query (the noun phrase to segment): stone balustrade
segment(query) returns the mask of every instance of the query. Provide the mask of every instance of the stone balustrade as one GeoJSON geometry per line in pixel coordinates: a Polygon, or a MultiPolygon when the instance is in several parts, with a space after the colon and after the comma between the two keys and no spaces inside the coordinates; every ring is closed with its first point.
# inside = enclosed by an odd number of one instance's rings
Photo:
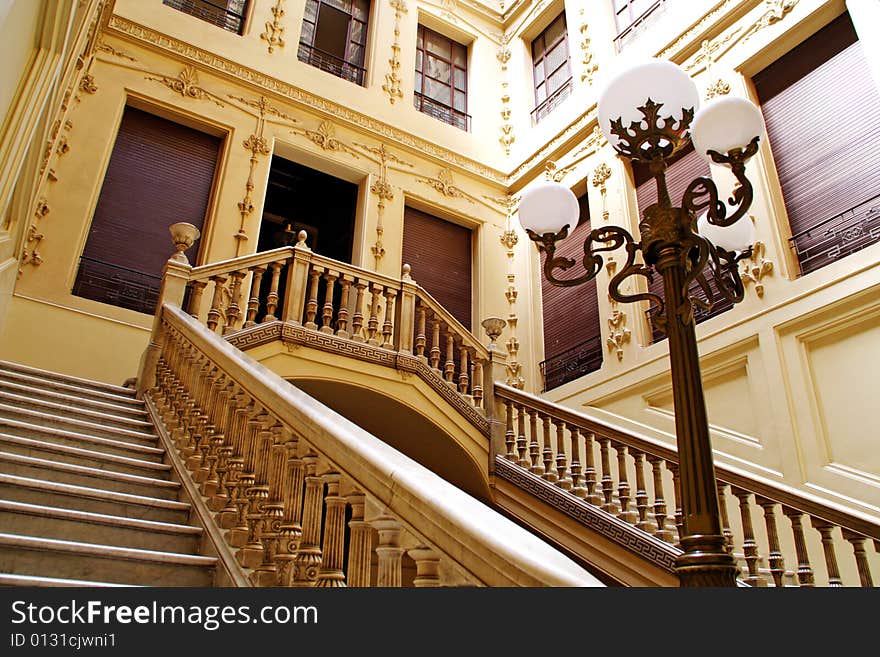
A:
{"type": "Polygon", "coordinates": [[[223,530],[223,539],[253,586],[602,586],[598,580],[543,542],[278,377],[180,309],[168,303],[160,308],[153,340],[155,355],[151,385],[143,393],[165,435],[189,474],[215,525],[223,530]]]}
{"type": "MultiPolygon", "coordinates": [[[[504,418],[505,450],[496,457],[542,479],[546,483],[677,548],[682,523],[681,518],[677,452],[666,445],[596,421],[581,414],[496,382],[493,387],[499,416],[504,418]]],[[[729,549],[741,565],[743,582],[755,586],[872,586],[880,567],[880,524],[874,519],[838,508],[795,491],[716,465],[721,516],[729,549]]]]}

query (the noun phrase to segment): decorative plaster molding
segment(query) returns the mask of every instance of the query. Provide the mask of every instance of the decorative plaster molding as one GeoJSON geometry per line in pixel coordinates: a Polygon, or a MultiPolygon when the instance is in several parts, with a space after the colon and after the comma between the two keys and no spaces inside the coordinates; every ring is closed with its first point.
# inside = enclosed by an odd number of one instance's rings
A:
{"type": "Polygon", "coordinates": [[[411,135],[393,126],[355,111],[348,107],[307,92],[290,84],[189,44],[167,36],[116,15],[110,17],[109,28],[134,39],[189,59],[217,71],[230,75],[313,110],[372,132],[385,138],[468,172],[505,185],[508,179],[502,172],[423,139],[411,135]]]}
{"type": "Polygon", "coordinates": [[[400,45],[399,41],[400,33],[400,21],[401,15],[407,13],[408,10],[404,0],[389,0],[389,4],[395,10],[394,41],[391,46],[392,50],[392,56],[388,61],[391,68],[390,72],[385,75],[386,83],[381,87],[388,95],[390,103],[393,105],[397,99],[403,99],[403,94],[401,87],[401,79],[399,73],[401,64],[400,61],[400,45]]]}
{"type": "Polygon", "coordinates": [[[124,51],[119,50],[108,44],[104,40],[99,40],[97,45],[96,50],[106,53],[119,58],[127,59],[133,62],[138,60],[124,51]]]}
{"type": "Polygon", "coordinates": [[[344,152],[358,159],[359,155],[350,147],[338,139],[335,135],[335,126],[329,121],[326,120],[321,122],[317,131],[292,127],[291,131],[306,137],[315,145],[326,151],[337,152],[344,152]]]}
{"type": "Polygon", "coordinates": [[[209,99],[220,107],[224,106],[215,95],[199,86],[198,76],[198,72],[193,65],[186,65],[176,78],[172,78],[168,76],[160,75],[157,77],[153,75],[146,75],[145,79],[158,82],[184,97],[198,100],[209,99]]]}
{"type": "Polygon", "coordinates": [[[501,44],[496,56],[501,66],[501,107],[500,114],[502,121],[500,129],[501,133],[499,141],[504,149],[506,156],[510,154],[511,147],[515,139],[515,135],[513,131],[513,125],[511,121],[511,111],[508,74],[507,66],[512,54],[509,45],[511,37],[510,33],[506,32],[498,36],[501,44]]]}
{"type": "Polygon", "coordinates": [[[765,10],[750,27],[743,36],[741,41],[745,42],[761,30],[783,20],[794,8],[798,4],[799,0],[764,0],[765,10]]]}
{"type": "Polygon", "coordinates": [[[762,299],[764,291],[763,278],[773,272],[774,265],[772,261],[764,258],[765,252],[765,246],[761,241],[756,241],[752,248],[752,253],[748,260],[743,260],[740,275],[745,285],[752,283],[758,297],[762,299]]]}
{"type": "Polygon", "coordinates": [[[669,59],[696,36],[709,27],[709,25],[729,10],[734,8],[742,0],[724,0],[712,10],[705,14],[701,20],[684,33],[672,44],[668,46],[657,55],[660,59],[669,59]]]}
{"type": "Polygon", "coordinates": [[[627,317],[626,313],[618,309],[614,309],[608,318],[609,334],[607,341],[608,348],[615,351],[619,361],[622,361],[624,353],[623,345],[630,341],[631,335],[630,329],[626,328],[626,323],[627,317]]]}
{"type": "Polygon", "coordinates": [[[599,189],[602,201],[602,218],[605,223],[609,220],[609,212],[606,205],[607,197],[607,190],[606,183],[613,173],[607,163],[603,162],[593,171],[592,180],[593,186],[599,189]]]}
{"type": "Polygon", "coordinates": [[[45,198],[40,198],[37,202],[34,213],[34,217],[26,232],[25,243],[20,260],[20,265],[18,271],[19,277],[23,272],[24,266],[29,265],[35,267],[39,267],[44,261],[38,250],[40,244],[45,237],[44,233],[38,232],[39,222],[49,214],[50,208],[45,198]]]}
{"type": "Polygon", "coordinates": [[[267,21],[265,24],[265,30],[259,37],[268,43],[268,53],[273,53],[275,47],[283,48],[285,44],[283,37],[285,29],[281,23],[281,19],[285,14],[283,7],[284,0],[277,0],[276,4],[270,8],[273,18],[271,22],[267,21]]]}
{"type": "Polygon", "coordinates": [[[79,84],[79,90],[89,94],[94,94],[98,91],[98,87],[92,74],[87,72],[82,77],[79,84]]]}
{"type": "Polygon", "coordinates": [[[452,170],[448,168],[441,168],[435,178],[418,178],[417,180],[430,186],[436,191],[444,196],[452,198],[462,198],[472,203],[474,202],[472,197],[464,192],[455,184],[452,170]]]}
{"type": "Polygon", "coordinates": [[[585,11],[582,7],[578,12],[581,18],[580,33],[581,37],[580,46],[582,53],[582,63],[583,69],[581,75],[581,81],[586,83],[592,87],[594,75],[598,72],[598,64],[595,63],[591,47],[591,39],[588,34],[589,26],[584,17],[585,11]]]}

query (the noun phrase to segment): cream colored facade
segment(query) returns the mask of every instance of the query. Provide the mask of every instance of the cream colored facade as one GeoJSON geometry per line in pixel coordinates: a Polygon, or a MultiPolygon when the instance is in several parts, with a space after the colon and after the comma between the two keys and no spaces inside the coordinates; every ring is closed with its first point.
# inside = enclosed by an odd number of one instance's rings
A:
{"type": "MultiPolygon", "coordinates": [[[[0,3],[3,44],[0,145],[0,207],[5,218],[0,243],[0,358],[117,383],[135,375],[153,318],[70,294],[123,110],[127,104],[224,137],[197,265],[255,252],[271,155],[254,153],[242,144],[252,135],[266,139],[273,153],[359,185],[353,264],[393,276],[401,275],[403,208],[408,205],[468,226],[474,230],[473,332],[480,335],[479,321],[494,315],[512,320],[498,342],[514,347],[508,381],[522,377],[525,390],[540,391],[543,351],[538,253],[516,223],[515,206],[522,189],[549,176],[589,196],[592,217],[636,231],[638,219],[631,174],[597,132],[596,97],[602,79],[628,56],[661,56],[682,64],[704,91],[712,87],[753,98],[750,77],[848,8],[875,73],[880,80],[880,23],[876,0],[666,1],[664,11],[617,56],[612,4],[603,0],[512,2],[378,0],[372,4],[363,87],[296,60],[304,4],[303,0],[251,0],[242,36],[233,34],[153,0],[57,1],[6,0],[0,3]],[[469,46],[469,133],[415,110],[412,101],[416,29],[420,23],[469,46]],[[532,126],[533,94],[529,42],[562,11],[566,14],[574,90],[547,118],[532,126]],[[248,198],[253,211],[239,210],[248,198]]],[[[788,224],[770,149],[766,142],[747,170],[757,189],[751,212],[763,247],[755,258],[743,303],[697,326],[717,461],[765,480],[819,496],[829,502],[880,516],[880,457],[873,447],[874,391],[880,388],[880,245],[872,246],[802,278],[788,246],[788,224]]],[[[666,343],[651,344],[643,308],[615,305],[600,293],[604,354],[602,369],[549,392],[546,397],[674,443],[666,343]]],[[[366,386],[371,375],[365,368],[349,376],[366,386]]],[[[731,184],[722,171],[712,171],[720,186],[731,184]]],[[[610,278],[607,268],[599,277],[600,291],[610,278]]]]}

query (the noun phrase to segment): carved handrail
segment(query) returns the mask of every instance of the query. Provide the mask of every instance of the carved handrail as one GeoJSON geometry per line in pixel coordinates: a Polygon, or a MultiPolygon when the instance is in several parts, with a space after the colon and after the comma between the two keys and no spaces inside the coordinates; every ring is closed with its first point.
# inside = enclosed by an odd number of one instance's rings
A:
{"type": "MultiPolygon", "coordinates": [[[[680,522],[677,451],[652,438],[553,403],[496,381],[493,388],[498,417],[506,417],[504,459],[537,475],[565,491],[669,543],[676,544],[680,522]]],[[[880,545],[880,519],[835,505],[804,492],[717,464],[716,469],[724,530],[730,547],[742,564],[744,581],[761,586],[771,581],[776,585],[814,585],[815,575],[809,559],[821,550],[825,563],[825,581],[830,585],[873,585],[872,571],[878,568],[877,550],[880,545]],[[845,562],[843,574],[836,556],[842,545],[852,552],[853,562],[845,562]],[[791,534],[779,534],[779,511],[789,519],[791,534]],[[868,552],[867,543],[874,544],[874,555],[868,552]]]]}
{"type": "Polygon", "coordinates": [[[192,268],[189,277],[190,281],[205,280],[218,275],[227,275],[233,272],[261,265],[268,265],[274,262],[290,260],[293,256],[294,248],[289,246],[238,257],[192,268]]]}
{"type": "Polygon", "coordinates": [[[227,529],[226,538],[254,585],[332,586],[359,585],[399,586],[403,582],[402,555],[406,553],[416,562],[415,586],[451,584],[502,586],[601,586],[600,582],[556,550],[277,376],[171,303],[160,306],[151,345],[141,371],[146,397],[155,407],[220,527],[227,529]],[[347,543],[344,528],[347,507],[352,512],[347,543]],[[378,566],[370,576],[371,551],[375,549],[378,566]],[[378,531],[378,546],[369,542],[372,531],[378,531]]]}

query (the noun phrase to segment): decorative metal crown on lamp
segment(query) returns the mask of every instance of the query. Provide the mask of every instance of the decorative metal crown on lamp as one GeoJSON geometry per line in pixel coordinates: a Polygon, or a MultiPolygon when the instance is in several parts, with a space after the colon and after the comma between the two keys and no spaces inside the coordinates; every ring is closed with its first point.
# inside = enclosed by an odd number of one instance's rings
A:
{"type": "Polygon", "coordinates": [[[556,275],[576,265],[573,259],[554,257],[555,243],[566,237],[578,218],[578,203],[570,189],[558,183],[544,182],[527,189],[519,206],[519,219],[531,239],[547,254],[543,272],[549,282],[561,286],[575,286],[594,278],[603,265],[602,253],[626,246],[627,262],[609,282],[611,298],[621,302],[647,300],[654,306],[653,317],[661,330],[665,323],[665,300],[655,293],[624,294],[620,290],[621,283],[633,274],[653,279],[653,266],[672,243],[680,246],[685,274],[679,311],[692,316],[692,301],[708,308],[718,301],[706,279],[706,268],[716,282],[715,290],[729,301],[741,301],[744,290],[735,263],[749,254],[755,230],[746,214],[753,198],[752,187],[745,174],[745,164],[757,151],[764,128],[761,112],[747,99],[721,96],[701,108],[696,85],[680,67],[668,61],[653,59],[625,70],[609,81],[598,101],[598,122],[606,138],[621,157],[648,167],[657,184],[658,202],[643,209],[639,243],[622,227],[614,226],[593,229],[584,246],[583,274],[574,278],[560,278],[556,275]],[[721,199],[712,179],[701,177],[691,181],[677,207],[670,198],[664,175],[670,160],[692,142],[697,152],[711,162],[731,168],[737,183],[726,205],[721,199]],[[704,295],[693,298],[689,290],[696,279],[704,295]],[[636,252],[642,251],[644,263],[636,263],[636,252]]]}
{"type": "Polygon", "coordinates": [[[611,79],[598,99],[598,122],[609,143],[621,157],[648,167],[657,185],[658,201],[642,209],[638,242],[624,228],[612,225],[593,229],[584,242],[581,274],[564,279],[556,276],[574,267],[576,260],[554,256],[557,241],[565,238],[578,219],[578,202],[569,188],[548,181],[533,186],[524,193],[519,208],[519,219],[530,237],[546,255],[543,275],[555,286],[575,286],[595,278],[603,266],[603,253],[626,247],[626,262],[609,281],[609,297],[619,302],[650,301],[654,325],[667,333],[679,460],[682,528],[680,542],[683,553],[675,562],[682,586],[734,586],[738,572],[722,532],[704,395],[702,389],[693,310],[694,303],[710,309],[717,301],[715,291],[731,302],[741,301],[744,292],[736,261],[749,253],[755,230],[746,214],[752,201],[752,187],[745,174],[745,162],[756,153],[764,128],[761,112],[749,101],[739,98],[720,98],[699,109],[699,95],[693,80],[674,63],[654,59],[628,69],[611,79]],[[677,205],[670,196],[664,175],[671,159],[693,142],[696,152],[713,163],[729,167],[737,183],[725,204],[711,178],[699,177],[690,182],[677,205]],[[631,276],[643,276],[650,282],[657,273],[663,279],[663,296],[650,291],[622,293],[621,284],[631,276]],[[714,290],[705,278],[707,268],[715,282],[714,290]],[[703,295],[691,294],[695,280],[703,295]]]}

